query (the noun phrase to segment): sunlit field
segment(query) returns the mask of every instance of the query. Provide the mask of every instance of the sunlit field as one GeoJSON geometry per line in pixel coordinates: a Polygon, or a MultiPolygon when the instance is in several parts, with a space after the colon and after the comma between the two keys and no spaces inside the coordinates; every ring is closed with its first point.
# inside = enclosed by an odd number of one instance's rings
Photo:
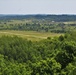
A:
{"type": "Polygon", "coordinates": [[[42,32],[30,31],[21,31],[9,30],[3,30],[1,31],[0,32],[0,36],[6,35],[7,36],[14,36],[15,35],[26,39],[34,41],[38,41],[43,39],[47,39],[47,37],[53,37],[51,38],[56,37],[57,37],[64,34],[59,33],[55,33],[47,32],[42,32]]]}

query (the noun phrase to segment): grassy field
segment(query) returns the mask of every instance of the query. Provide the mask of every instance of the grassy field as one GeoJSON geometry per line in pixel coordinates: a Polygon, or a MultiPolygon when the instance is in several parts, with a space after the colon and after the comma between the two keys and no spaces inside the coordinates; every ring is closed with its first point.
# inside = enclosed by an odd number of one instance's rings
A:
{"type": "Polygon", "coordinates": [[[0,37],[4,35],[13,36],[15,35],[26,39],[34,41],[38,41],[43,39],[47,39],[47,37],[53,37],[62,35],[64,34],[61,34],[57,33],[59,34],[55,33],[45,32],[46,33],[42,32],[30,31],[21,31],[9,30],[3,30],[1,31],[0,32],[0,37]]]}

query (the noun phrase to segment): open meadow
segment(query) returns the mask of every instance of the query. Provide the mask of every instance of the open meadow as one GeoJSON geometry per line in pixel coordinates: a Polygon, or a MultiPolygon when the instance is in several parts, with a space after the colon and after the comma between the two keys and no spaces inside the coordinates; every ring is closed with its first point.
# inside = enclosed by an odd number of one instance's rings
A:
{"type": "Polygon", "coordinates": [[[61,33],[55,33],[47,32],[43,32],[29,31],[23,31],[9,30],[1,30],[0,33],[0,37],[5,35],[8,36],[15,36],[13,35],[18,36],[32,41],[38,41],[43,39],[47,39],[47,37],[52,37],[50,38],[61,36],[59,35],[64,35],[61,33]]]}

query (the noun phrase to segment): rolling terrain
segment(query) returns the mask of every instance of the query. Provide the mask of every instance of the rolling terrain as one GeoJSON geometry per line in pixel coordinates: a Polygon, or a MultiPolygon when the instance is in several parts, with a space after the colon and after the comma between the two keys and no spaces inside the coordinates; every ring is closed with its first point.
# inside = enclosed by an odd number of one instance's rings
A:
{"type": "Polygon", "coordinates": [[[76,16],[74,15],[0,15],[0,75],[76,75],[76,16]]]}

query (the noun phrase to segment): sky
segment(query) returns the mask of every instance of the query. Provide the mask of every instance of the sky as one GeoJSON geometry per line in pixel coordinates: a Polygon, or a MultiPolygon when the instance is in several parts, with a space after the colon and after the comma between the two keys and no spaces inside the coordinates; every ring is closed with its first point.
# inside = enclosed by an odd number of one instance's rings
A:
{"type": "Polygon", "coordinates": [[[76,0],[0,0],[0,14],[76,14],[76,0]]]}

